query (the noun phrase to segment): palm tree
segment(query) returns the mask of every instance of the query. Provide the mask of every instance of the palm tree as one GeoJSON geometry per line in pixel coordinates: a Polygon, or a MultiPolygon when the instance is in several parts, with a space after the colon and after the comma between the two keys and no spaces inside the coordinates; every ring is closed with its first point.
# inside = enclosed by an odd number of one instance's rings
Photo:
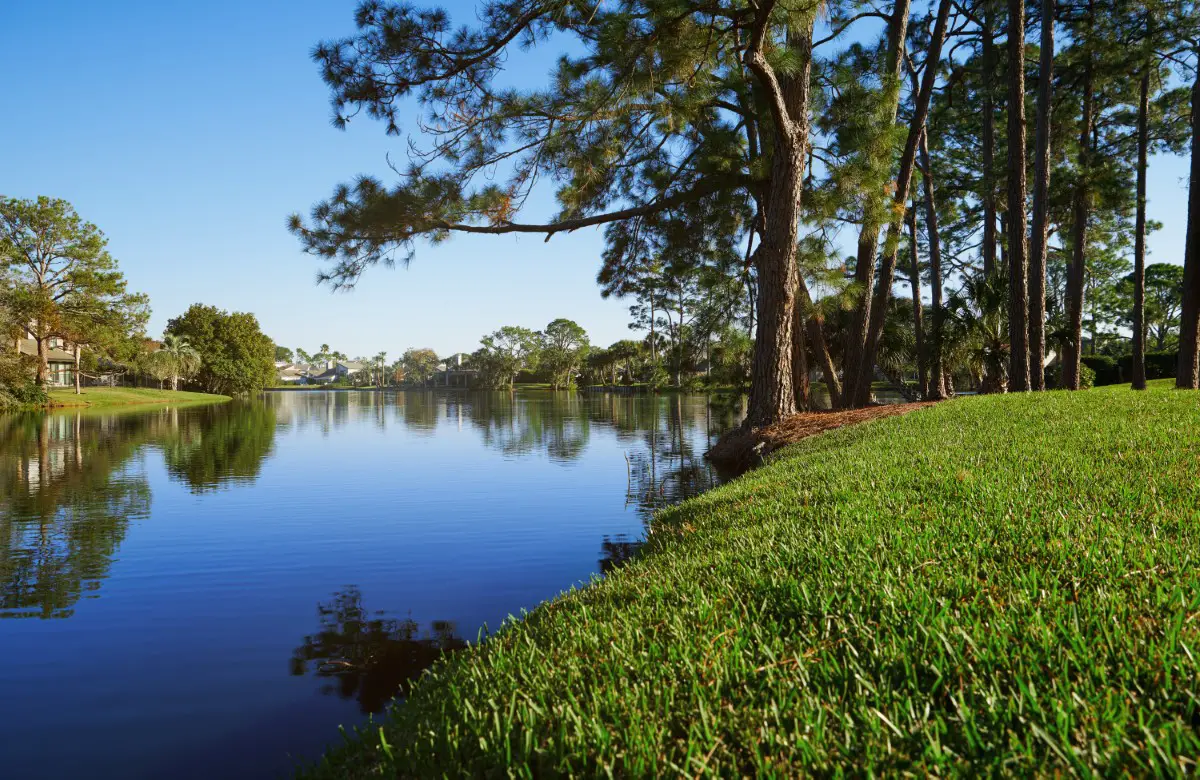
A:
{"type": "Polygon", "coordinates": [[[986,277],[978,276],[967,279],[961,291],[951,297],[948,304],[945,343],[947,358],[956,357],[963,360],[980,385],[981,392],[1005,392],[1008,384],[1007,370],[1010,356],[1008,307],[1008,282],[1002,271],[986,277]]]}
{"type": "Polygon", "coordinates": [[[160,352],[166,355],[171,365],[171,390],[178,390],[180,376],[189,377],[199,370],[201,363],[201,356],[190,344],[186,337],[173,334],[165,334],[160,352]]]}

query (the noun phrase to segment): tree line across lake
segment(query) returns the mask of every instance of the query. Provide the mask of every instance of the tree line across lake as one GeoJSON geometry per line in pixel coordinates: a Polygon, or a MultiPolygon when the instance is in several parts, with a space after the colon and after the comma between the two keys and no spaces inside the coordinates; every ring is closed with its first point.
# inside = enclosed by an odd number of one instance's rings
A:
{"type": "Polygon", "coordinates": [[[116,260],[106,249],[107,239],[96,226],[83,220],[65,200],[40,197],[30,200],[0,197],[0,344],[0,406],[46,403],[52,362],[69,357],[70,374],[77,393],[83,384],[169,384],[173,390],[185,383],[211,393],[234,395],[260,389],[274,380],[274,343],[262,332],[254,315],[197,304],[168,322],[161,340],[150,339],[145,331],[150,314],[148,295],[131,292],[116,260]]]}
{"type": "Polygon", "coordinates": [[[436,243],[455,233],[546,235],[603,227],[602,294],[632,298],[634,316],[654,338],[667,312],[694,317],[692,330],[704,348],[739,330],[748,342],[749,424],[770,424],[811,403],[810,377],[822,380],[835,407],[866,405],[881,373],[929,399],[942,398],[968,383],[982,391],[1079,389],[1112,361],[1121,380],[1143,388],[1149,371],[1176,375],[1179,388],[1200,386],[1200,188],[1190,187],[1186,256],[1148,264],[1145,236],[1157,227],[1146,205],[1149,155],[1192,153],[1192,182],[1200,178],[1192,109],[1200,98],[1200,4],[1191,2],[938,0],[879,2],[797,0],[670,5],[631,0],[601,6],[484,0],[475,19],[456,29],[446,13],[393,2],[365,2],[356,16],[357,32],[314,49],[339,127],[360,113],[383,122],[390,135],[411,125],[410,162],[394,184],[360,176],[290,224],[307,251],[326,260],[325,282],[350,287],[373,265],[413,260],[418,242],[436,243]],[[504,73],[522,46],[557,46],[572,42],[540,85],[504,73]],[[558,212],[546,220],[517,218],[538,181],[556,181],[558,212]]]}

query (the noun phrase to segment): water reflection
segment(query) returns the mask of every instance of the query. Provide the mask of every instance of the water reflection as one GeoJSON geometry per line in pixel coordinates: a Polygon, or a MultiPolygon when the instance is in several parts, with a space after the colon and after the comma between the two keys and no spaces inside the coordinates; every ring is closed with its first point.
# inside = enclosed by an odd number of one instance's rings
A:
{"type": "Polygon", "coordinates": [[[0,617],[69,617],[79,599],[98,592],[131,522],[150,516],[151,493],[141,454],[148,448],[161,449],[170,476],[197,492],[234,482],[254,481],[268,456],[274,436],[275,416],[261,404],[250,403],[190,408],[171,408],[103,413],[86,411],[0,415],[0,617]]]}
{"type": "Polygon", "coordinates": [[[143,474],[132,463],[146,436],[146,424],[129,418],[96,419],[75,415],[24,414],[0,417],[0,617],[69,617],[80,598],[97,590],[132,520],[148,516],[150,489],[143,474]]]}
{"type": "Polygon", "coordinates": [[[410,687],[420,674],[446,653],[465,648],[467,643],[456,635],[454,623],[435,620],[427,633],[413,620],[390,618],[384,612],[368,613],[362,602],[362,595],[358,588],[352,586],[335,594],[332,601],[317,605],[320,628],[294,651],[290,664],[291,675],[299,676],[311,672],[330,681],[321,691],[347,699],[356,699],[363,713],[379,713],[396,695],[407,695],[410,687]]]}

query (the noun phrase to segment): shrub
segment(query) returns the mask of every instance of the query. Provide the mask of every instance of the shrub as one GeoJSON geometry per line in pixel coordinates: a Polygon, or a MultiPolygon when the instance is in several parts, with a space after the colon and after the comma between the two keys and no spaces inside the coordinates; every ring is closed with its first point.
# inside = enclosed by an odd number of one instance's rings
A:
{"type": "Polygon", "coordinates": [[[1117,360],[1105,355],[1090,355],[1081,358],[1081,363],[1091,369],[1095,376],[1095,386],[1113,385],[1122,383],[1123,374],[1117,360]]]}
{"type": "MultiPolygon", "coordinates": [[[[1147,352],[1145,355],[1146,379],[1175,378],[1177,373],[1178,350],[1173,351],[1147,352]]],[[[1122,356],[1117,360],[1123,377],[1132,378],[1132,354],[1122,356]]]]}
{"type": "MultiPolygon", "coordinates": [[[[1062,376],[1062,362],[1058,360],[1055,364],[1046,370],[1045,375],[1046,384],[1048,389],[1062,389],[1063,385],[1062,376]]],[[[1095,385],[1096,377],[1096,372],[1084,362],[1081,362],[1080,369],[1080,389],[1090,389],[1095,385]]]]}

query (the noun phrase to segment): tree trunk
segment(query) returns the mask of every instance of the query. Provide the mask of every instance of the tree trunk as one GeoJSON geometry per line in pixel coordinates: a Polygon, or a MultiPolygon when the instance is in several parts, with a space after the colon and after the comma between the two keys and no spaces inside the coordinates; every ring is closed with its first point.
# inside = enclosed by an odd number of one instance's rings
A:
{"type": "MultiPolygon", "coordinates": [[[[915,102],[912,118],[900,164],[893,201],[895,213],[903,214],[903,208],[907,202],[919,143],[925,132],[929,106],[948,25],[951,0],[940,0],[935,25],[930,39],[925,68],[915,102]]],[[[858,367],[858,381],[855,387],[856,393],[853,400],[856,406],[864,406],[869,402],[876,357],[885,322],[894,279],[902,228],[901,221],[893,218],[889,222],[886,244],[874,301],[870,309],[869,329],[858,367]]]]}
{"type": "Polygon", "coordinates": [[[809,399],[810,391],[808,376],[807,346],[805,334],[808,317],[807,312],[798,300],[795,305],[792,322],[792,383],[796,409],[800,411],[808,410],[810,405],[809,399]]]}
{"type": "Polygon", "coordinates": [[[910,284],[912,292],[915,344],[919,388],[923,400],[929,397],[929,387],[926,371],[927,367],[924,340],[923,317],[923,306],[921,298],[920,267],[918,249],[917,220],[917,201],[914,196],[908,218],[911,257],[910,284]]]}
{"type": "Polygon", "coordinates": [[[80,363],[80,349],[78,345],[75,345],[73,350],[74,362],[74,376],[75,394],[80,396],[81,392],[80,363]]]}
{"type": "MultiPolygon", "coordinates": [[[[855,281],[858,286],[859,300],[847,338],[843,354],[844,378],[842,399],[845,405],[853,405],[861,396],[858,387],[870,329],[875,282],[875,271],[880,233],[885,221],[890,222],[880,194],[868,192],[865,196],[863,223],[860,233],[856,255],[855,281]]],[[[889,21],[887,58],[883,75],[883,109],[880,113],[881,131],[875,143],[884,143],[895,123],[900,97],[901,74],[910,9],[910,0],[897,0],[889,21]]],[[[870,381],[868,376],[865,392],[869,394],[870,381]]]]}
{"type": "MultiPolygon", "coordinates": [[[[1088,50],[1083,75],[1083,98],[1078,158],[1079,178],[1075,188],[1072,210],[1072,259],[1068,265],[1066,299],[1068,326],[1067,342],[1064,346],[1063,383],[1065,389],[1076,390],[1080,389],[1080,359],[1082,352],[1082,325],[1087,234],[1090,164],[1093,112],[1093,76],[1092,55],[1088,50]]],[[[1090,41],[1085,41],[1085,45],[1090,45],[1090,41]]]]}
{"type": "Polygon", "coordinates": [[[1198,335],[1200,328],[1200,73],[1198,73],[1192,89],[1192,131],[1187,233],[1186,237],[1178,363],[1176,387],[1180,389],[1200,389],[1200,357],[1198,335]]]}
{"type": "Polygon", "coordinates": [[[1009,74],[1008,121],[1008,188],[1009,240],[1009,330],[1010,352],[1009,386],[1012,391],[1028,391],[1030,387],[1030,367],[1028,335],[1028,262],[1026,248],[1026,126],[1024,96],[1024,40],[1025,0],[1009,0],[1008,58],[1009,74]]]}
{"type": "Polygon", "coordinates": [[[991,0],[983,0],[982,41],[982,125],[982,179],[983,231],[982,250],[984,275],[989,276],[995,272],[997,244],[996,228],[997,214],[994,174],[995,142],[995,113],[992,83],[995,71],[994,19],[991,0]]]}
{"type": "Polygon", "coordinates": [[[932,312],[930,380],[928,399],[940,400],[948,396],[943,361],[943,339],[945,319],[940,239],[935,197],[935,189],[927,140],[923,133],[920,148],[923,171],[924,195],[926,214],[926,229],[929,247],[929,259],[931,282],[931,308],[932,312]]]}
{"type": "Polygon", "coordinates": [[[47,337],[42,334],[42,325],[40,321],[36,325],[36,332],[33,334],[36,342],[37,354],[36,382],[39,387],[45,388],[48,380],[48,358],[46,344],[47,337]]]}
{"type": "Polygon", "coordinates": [[[1054,21],[1056,4],[1055,0],[1042,0],[1039,79],[1036,127],[1035,176],[1033,198],[1033,219],[1029,261],[1028,298],[1029,366],[1031,390],[1044,391],[1046,274],[1048,229],[1047,212],[1049,200],[1050,166],[1050,126],[1053,91],[1054,21]]]}

